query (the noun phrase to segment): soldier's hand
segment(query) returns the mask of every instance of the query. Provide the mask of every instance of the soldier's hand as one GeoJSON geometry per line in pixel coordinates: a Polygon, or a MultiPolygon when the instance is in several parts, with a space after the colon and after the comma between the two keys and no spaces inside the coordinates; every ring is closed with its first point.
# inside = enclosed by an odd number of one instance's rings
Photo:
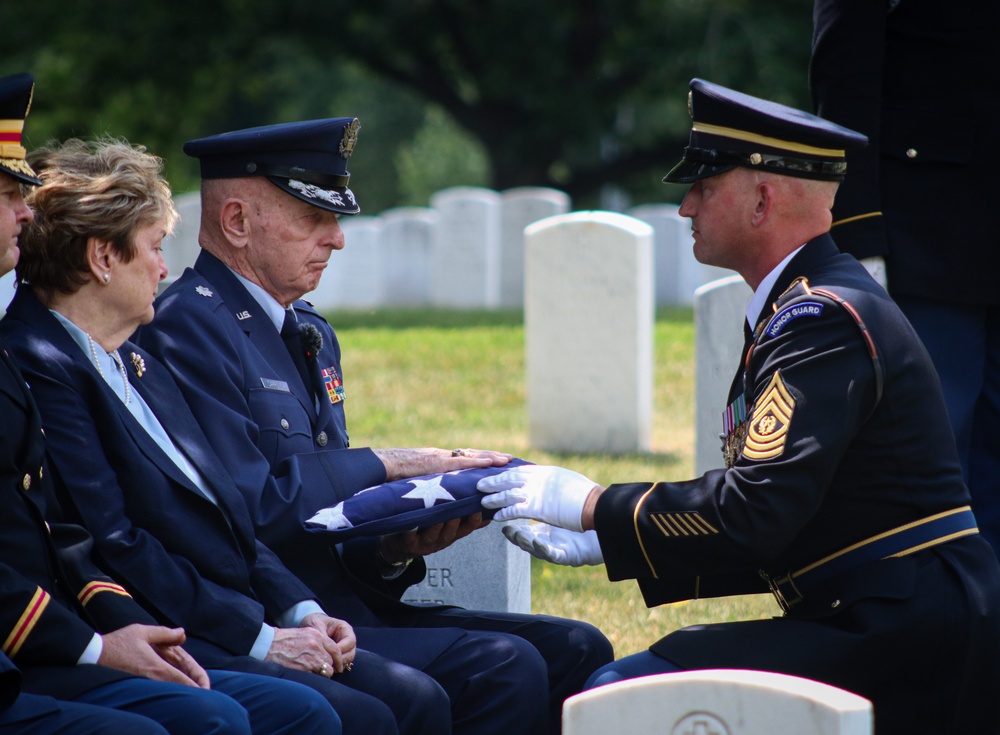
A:
{"type": "Polygon", "coordinates": [[[160,626],[133,624],[107,634],[102,635],[102,651],[97,663],[146,678],[208,689],[210,685],[207,673],[181,646],[186,637],[183,629],[172,629],[160,626]]]}

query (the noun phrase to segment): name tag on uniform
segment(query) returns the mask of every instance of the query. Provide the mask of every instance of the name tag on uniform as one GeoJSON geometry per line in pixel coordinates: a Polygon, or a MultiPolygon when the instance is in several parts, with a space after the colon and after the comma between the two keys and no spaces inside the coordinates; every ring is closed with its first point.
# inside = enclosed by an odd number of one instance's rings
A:
{"type": "Polygon", "coordinates": [[[289,393],[291,393],[287,382],[279,380],[260,377],[262,385],[265,389],[289,393]]]}

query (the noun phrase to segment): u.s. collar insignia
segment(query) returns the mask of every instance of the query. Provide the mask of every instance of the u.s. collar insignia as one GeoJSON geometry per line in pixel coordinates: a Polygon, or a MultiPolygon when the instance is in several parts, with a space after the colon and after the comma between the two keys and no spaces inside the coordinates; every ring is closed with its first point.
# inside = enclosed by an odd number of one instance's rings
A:
{"type": "Polygon", "coordinates": [[[195,288],[196,293],[202,296],[210,298],[214,295],[212,290],[205,286],[200,285],[195,288]]]}
{"type": "Polygon", "coordinates": [[[773,376],[767,387],[755,405],[749,424],[743,452],[743,456],[751,460],[763,460],[772,459],[781,455],[785,446],[788,430],[793,414],[796,402],[778,370],[773,376]]]}
{"type": "Polygon", "coordinates": [[[339,145],[339,151],[342,157],[346,159],[350,157],[357,142],[360,125],[359,119],[355,118],[352,122],[345,127],[343,137],[339,145]]]}
{"type": "Polygon", "coordinates": [[[138,378],[142,377],[146,369],[145,363],[143,357],[133,351],[130,357],[138,378]]]}

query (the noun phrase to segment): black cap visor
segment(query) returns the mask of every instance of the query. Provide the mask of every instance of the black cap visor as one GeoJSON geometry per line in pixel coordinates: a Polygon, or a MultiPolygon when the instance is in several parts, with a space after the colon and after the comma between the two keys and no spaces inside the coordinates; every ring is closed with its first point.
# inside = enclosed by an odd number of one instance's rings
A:
{"type": "Polygon", "coordinates": [[[330,188],[299,180],[267,175],[268,180],[290,195],[319,208],[340,214],[349,215],[355,215],[360,213],[360,207],[352,191],[346,187],[334,187],[330,188]]]}

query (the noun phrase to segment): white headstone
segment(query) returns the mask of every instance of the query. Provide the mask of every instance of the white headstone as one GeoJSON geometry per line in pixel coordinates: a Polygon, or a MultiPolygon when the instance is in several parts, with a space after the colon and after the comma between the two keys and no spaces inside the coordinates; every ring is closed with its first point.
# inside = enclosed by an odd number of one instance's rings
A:
{"type": "Polygon", "coordinates": [[[467,609],[527,613],[531,612],[530,556],[522,552],[504,537],[499,523],[492,524],[460,540],[443,551],[425,557],[428,571],[424,581],[409,588],[403,596],[403,601],[456,605],[467,609]]]}
{"type": "Polygon", "coordinates": [[[661,733],[665,735],[871,735],[873,728],[872,704],[869,700],[836,687],[803,678],[768,672],[723,669],[682,672],[649,676],[619,682],[587,691],[569,698],[563,706],[562,735],[606,735],[610,733],[661,733]]]}
{"type": "Polygon", "coordinates": [[[699,263],[692,252],[694,243],[690,219],[679,215],[679,206],[674,204],[651,204],[638,206],[629,210],[629,214],[651,225],[654,231],[656,286],[656,304],[661,305],[689,305],[693,304],[694,292],[701,285],[726,276],[733,275],[733,271],[699,263]]]}
{"type": "Polygon", "coordinates": [[[702,286],[695,292],[694,303],[695,327],[695,397],[696,413],[695,470],[697,475],[724,466],[719,435],[722,431],[722,417],[732,379],[736,374],[744,340],[743,325],[746,319],[745,312],[753,292],[740,276],[730,276],[702,286]]]}
{"type": "Polygon", "coordinates": [[[438,219],[438,214],[429,208],[411,207],[402,207],[385,211],[381,215],[383,222],[382,239],[382,285],[383,303],[387,306],[423,306],[429,302],[429,263],[434,232],[438,219]]]}
{"type": "Polygon", "coordinates": [[[436,306],[460,308],[490,308],[498,305],[500,276],[499,254],[501,195],[494,191],[476,187],[454,187],[437,192],[431,198],[431,206],[439,215],[438,225],[435,229],[430,262],[430,302],[436,306]]]}
{"type": "Polygon", "coordinates": [[[192,267],[200,253],[198,238],[200,229],[201,209],[200,192],[196,191],[174,195],[174,204],[180,218],[172,234],[163,242],[163,256],[168,268],[167,282],[171,282],[180,276],[185,268],[192,267]]]}
{"type": "Polygon", "coordinates": [[[543,220],[526,228],[525,293],[526,362],[529,439],[532,446],[552,451],[593,451],[620,452],[650,451],[652,414],[653,317],[652,228],[634,218],[605,212],[577,212],[543,220]]]}
{"type": "Polygon", "coordinates": [[[337,309],[363,309],[375,307],[381,304],[382,267],[381,246],[382,218],[361,215],[341,218],[340,223],[344,233],[345,245],[343,250],[333,252],[317,288],[304,296],[321,312],[337,309]]]}
{"type": "Polygon", "coordinates": [[[499,306],[521,308],[524,302],[524,229],[529,225],[545,218],[567,213],[570,208],[570,197],[562,191],[543,187],[519,187],[502,191],[500,258],[500,289],[499,306]]]}

